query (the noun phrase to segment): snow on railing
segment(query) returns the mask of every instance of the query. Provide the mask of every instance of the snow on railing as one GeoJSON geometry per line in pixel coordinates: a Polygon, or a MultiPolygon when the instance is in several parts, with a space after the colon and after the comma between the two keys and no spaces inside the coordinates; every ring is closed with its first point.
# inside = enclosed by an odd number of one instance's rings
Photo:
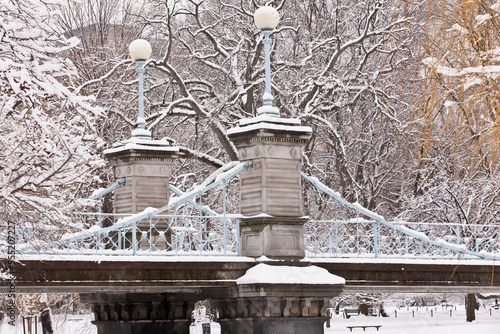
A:
{"type": "Polygon", "coordinates": [[[168,215],[155,214],[137,221],[136,217],[142,217],[143,213],[154,212],[155,208],[150,208],[143,211],[140,215],[126,216],[107,214],[81,214],[89,220],[102,220],[103,215],[106,219],[117,221],[114,225],[102,228],[96,225],[80,233],[68,234],[61,239],[53,242],[34,245],[20,245],[19,253],[26,254],[36,253],[98,255],[235,255],[239,254],[238,232],[239,224],[238,217],[206,216],[168,215]],[[221,225],[221,221],[227,222],[221,225]]]}
{"type": "MultiPolygon", "coordinates": [[[[244,163],[232,163],[225,166],[188,192],[184,192],[170,184],[172,195],[168,204],[160,208],[150,208],[133,215],[121,215],[74,212],[80,226],[92,226],[87,230],[66,234],[58,240],[18,245],[20,253],[108,254],[113,255],[240,255],[239,224],[242,215],[227,213],[236,211],[234,204],[228,211],[227,197],[231,197],[227,193],[231,179],[252,166],[252,161],[244,163]],[[202,198],[213,198],[217,206],[217,211],[202,203],[202,198]]],[[[425,259],[462,258],[475,258],[492,260],[499,256],[497,240],[493,237],[498,231],[498,226],[461,224],[439,224],[403,222],[389,222],[383,217],[355,203],[351,203],[316,179],[302,173],[302,177],[313,187],[305,189],[311,219],[305,226],[306,256],[313,257],[421,258],[425,259]]],[[[123,184],[121,179],[115,184],[96,193],[94,197],[101,197],[123,184]]]]}
{"type": "Polygon", "coordinates": [[[172,186],[173,193],[179,196],[172,196],[168,204],[160,208],[148,208],[139,213],[131,215],[119,215],[96,213],[76,213],[80,220],[88,225],[94,223],[91,228],[80,232],[67,234],[57,241],[45,243],[19,245],[19,253],[39,253],[44,252],[74,254],[92,254],[135,255],[139,254],[160,255],[238,255],[240,250],[239,243],[239,215],[233,215],[227,214],[225,208],[222,214],[217,214],[211,209],[196,202],[195,198],[200,198],[212,189],[221,186],[223,195],[223,204],[226,208],[226,185],[231,179],[252,166],[252,161],[244,163],[238,163],[225,166],[191,191],[184,193],[172,186]],[[105,221],[110,222],[110,226],[102,226],[105,221]],[[174,214],[164,214],[172,211],[174,214]],[[192,214],[193,210],[199,214],[192,214]]]}
{"type": "Polygon", "coordinates": [[[500,258],[498,243],[495,236],[498,231],[498,225],[434,224],[403,222],[394,223],[389,222],[383,217],[363,207],[358,203],[351,203],[315,178],[302,173],[303,178],[313,186],[312,218],[306,226],[306,243],[309,256],[323,256],[346,257],[352,256],[367,257],[428,258],[426,259],[460,258],[469,257],[490,260],[500,258]],[[333,217],[328,219],[316,219],[316,189],[333,199],[333,204],[328,202],[321,202],[323,208],[333,205],[333,217]],[[351,209],[350,219],[338,219],[339,216],[347,216],[345,208],[351,209]],[[337,210],[337,203],[344,206],[343,210],[337,210]],[[450,235],[449,230],[455,231],[456,235],[450,235]],[[417,226],[417,230],[409,227],[417,226]],[[360,215],[369,219],[359,218],[360,215]],[[439,236],[444,231],[445,235],[439,236]],[[338,215],[337,211],[343,211],[338,215]]]}

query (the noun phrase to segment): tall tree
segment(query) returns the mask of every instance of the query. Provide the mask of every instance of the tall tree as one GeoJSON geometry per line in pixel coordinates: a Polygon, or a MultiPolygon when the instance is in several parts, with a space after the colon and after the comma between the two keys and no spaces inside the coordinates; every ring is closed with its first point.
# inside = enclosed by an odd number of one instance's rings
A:
{"type": "Polygon", "coordinates": [[[136,77],[131,60],[127,56],[127,48],[131,41],[139,37],[144,29],[144,24],[138,17],[144,11],[145,7],[130,0],[88,0],[82,1],[62,0],[61,4],[57,7],[61,14],[57,20],[59,28],[67,38],[74,37],[80,40],[79,44],[65,52],[65,56],[75,64],[77,75],[74,79],[77,86],[87,83],[96,83],[81,86],[75,93],[95,96],[104,113],[104,117],[100,117],[96,125],[99,136],[110,143],[125,139],[131,134],[129,128],[134,125],[136,109],[136,87],[133,83],[136,77]],[[131,67],[118,71],[112,71],[117,64],[131,67]],[[108,73],[105,86],[97,80],[108,73]]]}

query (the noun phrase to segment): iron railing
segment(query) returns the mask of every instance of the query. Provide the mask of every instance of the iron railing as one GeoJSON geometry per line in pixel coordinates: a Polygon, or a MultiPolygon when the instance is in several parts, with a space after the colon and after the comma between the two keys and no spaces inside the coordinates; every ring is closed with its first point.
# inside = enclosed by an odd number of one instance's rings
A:
{"type": "Polygon", "coordinates": [[[351,203],[315,178],[306,175],[302,172],[302,177],[311,185],[312,193],[306,194],[313,201],[310,205],[311,219],[305,227],[307,249],[309,256],[350,257],[375,257],[440,259],[453,258],[470,258],[492,260],[500,257],[498,253],[500,249],[497,236],[500,229],[499,225],[481,225],[438,223],[388,222],[381,216],[363,207],[357,203],[351,203]],[[324,211],[328,211],[328,219],[315,217],[324,215],[324,211]],[[320,213],[316,211],[319,205],[323,208],[320,213]]]}
{"type": "Polygon", "coordinates": [[[45,240],[38,242],[31,240],[19,245],[18,249],[22,254],[39,253],[122,255],[240,255],[239,237],[239,215],[231,215],[226,212],[227,202],[227,186],[238,174],[252,166],[251,162],[233,164],[232,168],[224,168],[215,173],[207,180],[190,191],[185,193],[172,186],[170,188],[174,194],[168,204],[160,208],[149,208],[139,213],[132,215],[120,215],[97,213],[85,213],[75,212],[74,216],[78,226],[91,226],[87,229],[73,232],[69,231],[63,236],[52,241],[45,240]],[[223,213],[219,214],[203,204],[203,197],[222,198],[223,213]]]}

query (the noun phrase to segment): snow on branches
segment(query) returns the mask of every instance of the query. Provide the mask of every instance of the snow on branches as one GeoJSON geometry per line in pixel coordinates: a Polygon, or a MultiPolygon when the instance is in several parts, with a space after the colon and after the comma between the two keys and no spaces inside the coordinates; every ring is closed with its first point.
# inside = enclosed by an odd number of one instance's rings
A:
{"type": "Polygon", "coordinates": [[[74,95],[70,90],[71,78],[75,73],[73,64],[65,58],[62,53],[78,44],[78,39],[67,39],[57,32],[55,20],[58,13],[54,6],[58,4],[57,0],[44,1],[36,0],[8,0],[0,3],[0,174],[0,205],[10,219],[25,218],[32,223],[42,215],[52,221],[60,221],[64,216],[61,211],[79,197],[85,195],[93,181],[93,172],[104,164],[96,152],[102,143],[95,133],[94,122],[101,113],[100,108],[92,107],[89,98],[74,95]]]}

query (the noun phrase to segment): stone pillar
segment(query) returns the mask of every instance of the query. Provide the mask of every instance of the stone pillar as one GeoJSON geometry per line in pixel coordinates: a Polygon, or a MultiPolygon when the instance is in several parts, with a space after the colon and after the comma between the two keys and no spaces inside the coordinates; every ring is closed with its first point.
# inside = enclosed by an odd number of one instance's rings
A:
{"type": "Polygon", "coordinates": [[[331,298],[340,294],[345,284],[345,279],[329,274],[326,270],[313,266],[302,260],[305,256],[304,233],[303,224],[308,220],[303,215],[301,166],[302,148],[311,136],[312,128],[301,125],[299,119],[283,119],[276,117],[262,115],[252,119],[240,121],[239,126],[228,131],[228,135],[237,147],[240,161],[253,161],[252,168],[240,174],[240,213],[245,216],[240,223],[241,251],[243,256],[257,257],[258,264],[237,280],[234,297],[216,301],[221,317],[219,321],[223,334],[286,334],[323,333],[324,324],[327,320],[326,313],[331,298]]]}
{"type": "MultiPolygon", "coordinates": [[[[132,214],[140,212],[149,207],[160,208],[169,203],[169,185],[171,165],[178,156],[179,150],[165,141],[132,138],[127,141],[115,144],[113,148],[104,151],[105,156],[114,168],[115,179],[125,178],[125,185],[115,190],[114,209],[114,214],[132,214]]],[[[154,240],[155,248],[160,250],[167,248],[165,239],[157,240],[160,232],[165,232],[167,228],[166,223],[155,225],[156,232],[150,238],[154,240]]],[[[149,222],[138,222],[138,227],[142,230],[149,229],[149,222]]],[[[148,249],[150,244],[143,241],[139,246],[144,249],[148,249]]]]}
{"type": "Polygon", "coordinates": [[[238,148],[240,160],[245,161],[253,160],[253,167],[240,174],[240,213],[247,217],[241,222],[241,244],[243,256],[257,257],[264,255],[270,258],[293,259],[303,258],[305,254],[303,225],[307,220],[303,218],[301,170],[302,147],[311,136],[311,127],[301,126],[299,119],[284,119],[277,117],[259,116],[252,119],[241,121],[239,126],[228,131],[229,137],[238,148]]]}
{"type": "Polygon", "coordinates": [[[326,312],[331,298],[340,294],[345,284],[345,280],[329,273],[325,269],[305,264],[292,266],[282,265],[272,265],[261,263],[248,270],[246,274],[236,280],[237,285],[234,290],[233,297],[214,301],[219,312],[222,334],[284,334],[323,333],[324,324],[327,319],[326,312]]]}
{"type": "Polygon", "coordinates": [[[114,213],[119,214],[132,214],[140,212],[149,207],[161,207],[167,204],[169,199],[169,190],[168,186],[170,178],[170,169],[173,162],[178,156],[179,148],[170,146],[168,142],[165,141],[132,139],[123,143],[119,143],[114,148],[104,151],[104,154],[114,168],[115,179],[126,178],[125,186],[120,187],[115,190],[114,213]]]}

